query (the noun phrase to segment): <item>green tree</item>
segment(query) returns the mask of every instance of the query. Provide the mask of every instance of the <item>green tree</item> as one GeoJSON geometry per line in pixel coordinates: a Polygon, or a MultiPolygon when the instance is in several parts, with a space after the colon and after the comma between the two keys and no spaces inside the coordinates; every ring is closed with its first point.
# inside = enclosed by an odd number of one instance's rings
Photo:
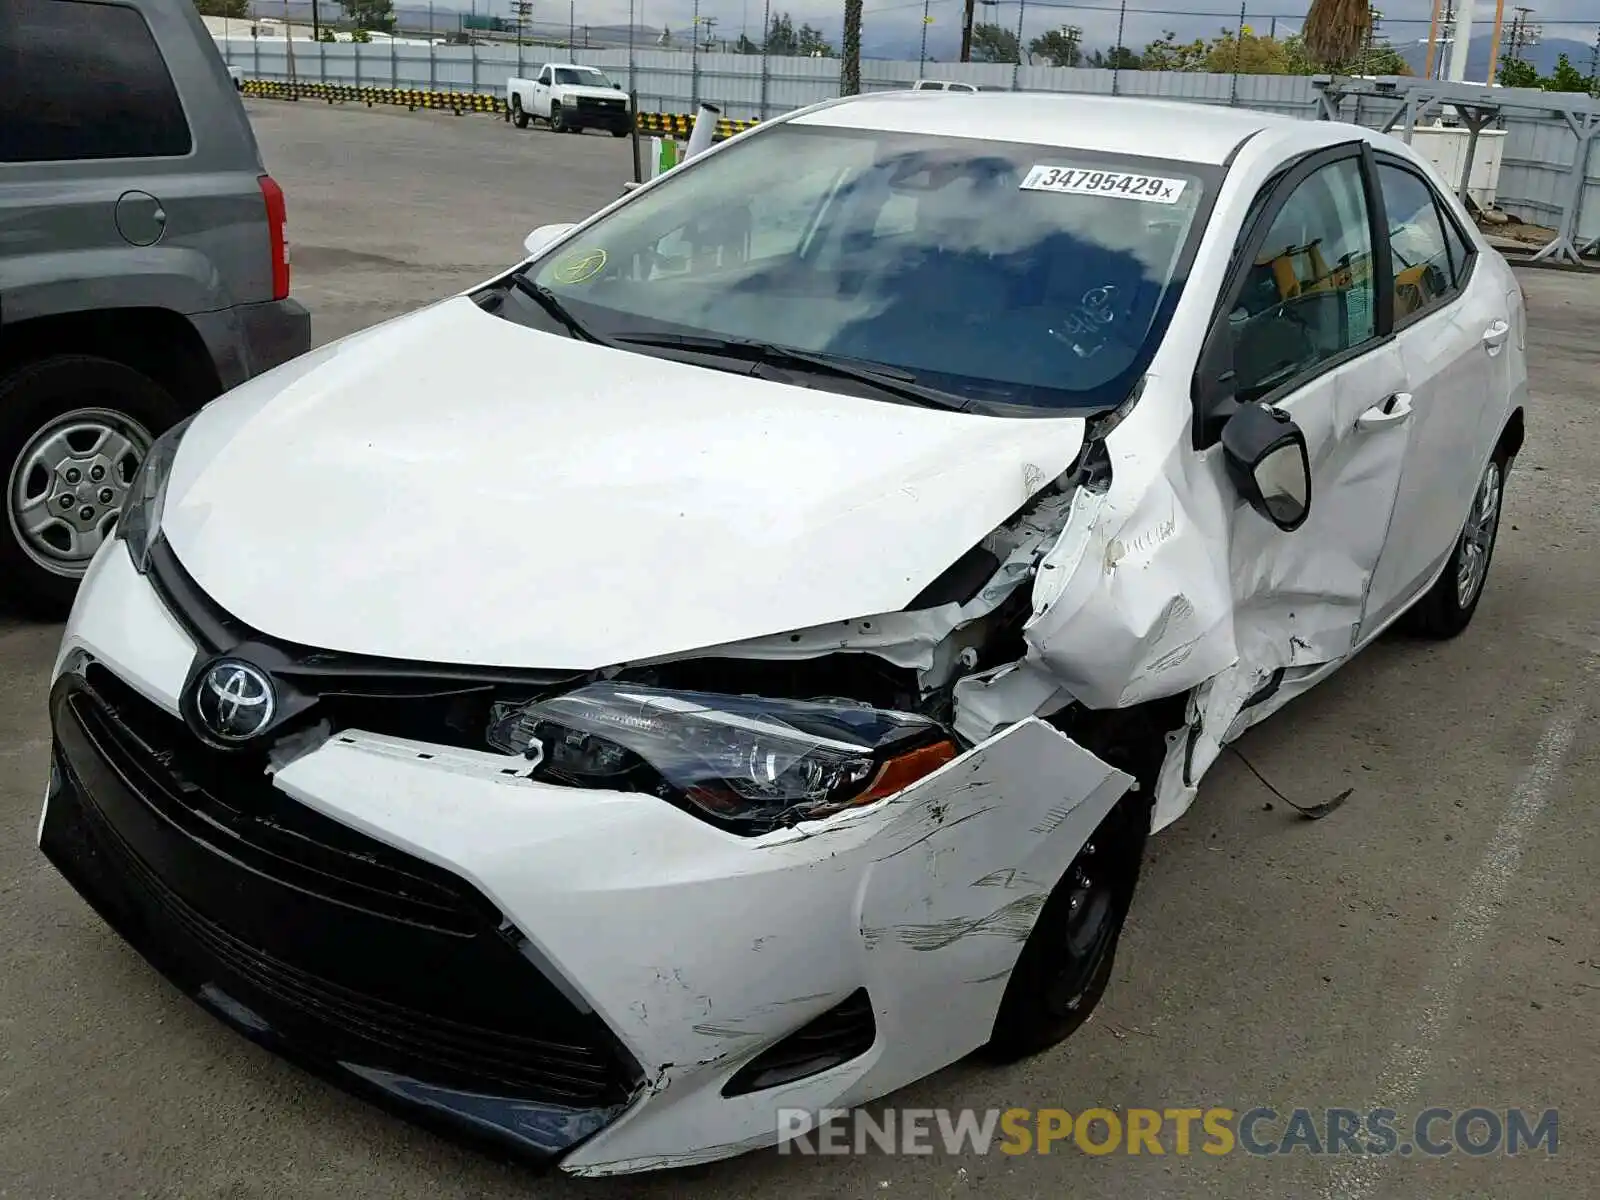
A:
{"type": "Polygon", "coordinates": [[[1202,69],[1215,73],[1266,74],[1289,74],[1289,57],[1283,45],[1274,38],[1256,36],[1249,27],[1244,27],[1240,35],[1225,29],[1207,48],[1202,69]]]}
{"type": "Polygon", "coordinates": [[[366,44],[371,42],[371,36],[369,31],[364,28],[357,28],[351,32],[351,39],[352,43],[366,44]]]}
{"type": "Polygon", "coordinates": [[[324,43],[332,43],[338,41],[332,28],[324,25],[319,28],[318,40],[324,43]]]}
{"type": "Polygon", "coordinates": [[[975,62],[1002,63],[1020,63],[1020,48],[1017,35],[997,24],[981,23],[973,26],[971,45],[971,60],[975,62]]]}
{"type": "Polygon", "coordinates": [[[833,57],[835,52],[831,44],[826,41],[821,30],[808,24],[803,24],[797,34],[797,51],[802,56],[811,57],[816,56],[833,57]]]}
{"type": "Polygon", "coordinates": [[[1124,70],[1139,70],[1142,66],[1141,57],[1125,46],[1117,46],[1105,51],[1096,50],[1087,59],[1087,65],[1094,68],[1124,70]]]}
{"type": "Polygon", "coordinates": [[[1028,46],[1031,55],[1047,60],[1051,65],[1059,67],[1078,67],[1083,59],[1081,47],[1082,29],[1076,26],[1065,25],[1033,39],[1028,46]]]}
{"type": "Polygon", "coordinates": [[[346,16],[354,23],[357,30],[375,30],[386,31],[392,29],[395,22],[393,10],[393,0],[337,0],[346,16]]]}
{"type": "Polygon", "coordinates": [[[1200,38],[1187,43],[1177,43],[1175,31],[1164,31],[1162,39],[1148,43],[1140,59],[1141,69],[1159,71],[1195,71],[1204,69],[1209,49],[1200,38]]]}
{"type": "Polygon", "coordinates": [[[195,0],[196,8],[201,15],[218,17],[243,19],[249,17],[249,0],[195,0]]]}
{"type": "Polygon", "coordinates": [[[747,55],[760,54],[762,51],[760,46],[742,33],[737,40],[734,47],[734,53],[747,55]]]}
{"type": "Polygon", "coordinates": [[[1501,57],[1499,70],[1495,79],[1501,86],[1520,88],[1538,88],[1542,85],[1537,71],[1531,64],[1514,57],[1509,51],[1501,57]]]}
{"type": "Polygon", "coordinates": [[[773,16],[766,36],[765,49],[768,54],[778,56],[795,56],[798,52],[798,41],[792,19],[786,11],[773,16]]]}
{"type": "Polygon", "coordinates": [[[1587,93],[1591,90],[1591,79],[1581,74],[1571,63],[1568,55],[1560,54],[1555,68],[1551,75],[1541,80],[1540,85],[1547,91],[1568,93],[1572,92],[1587,93]]]}

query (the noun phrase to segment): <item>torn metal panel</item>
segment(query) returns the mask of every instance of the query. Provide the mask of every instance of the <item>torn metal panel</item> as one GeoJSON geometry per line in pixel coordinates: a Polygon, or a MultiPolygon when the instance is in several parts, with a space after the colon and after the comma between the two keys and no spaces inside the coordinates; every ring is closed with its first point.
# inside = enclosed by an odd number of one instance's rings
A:
{"type": "Polygon", "coordinates": [[[1110,488],[1102,495],[1080,489],[1060,538],[1041,563],[1034,589],[1034,612],[1024,631],[1031,659],[1090,708],[1117,708],[1183,692],[1229,666],[1235,659],[1226,530],[1232,499],[1218,464],[1211,467],[1187,445],[1187,427],[1170,430],[1164,445],[1154,448],[1139,409],[1107,438],[1112,464],[1110,488]]]}
{"type": "MultiPolygon", "coordinates": [[[[885,613],[696,650],[692,657],[733,657],[782,661],[817,657],[842,651],[871,653],[899,667],[920,671],[925,688],[946,687],[961,665],[960,655],[966,644],[950,635],[995,612],[1020,586],[1034,577],[1039,559],[1058,537],[1077,493],[1072,490],[1043,489],[1045,474],[1033,467],[1027,486],[1034,489],[1033,502],[1025,511],[987,535],[979,545],[1000,561],[997,569],[969,600],[918,610],[885,613]]],[[[640,666],[686,657],[676,655],[631,665],[640,666]]]]}

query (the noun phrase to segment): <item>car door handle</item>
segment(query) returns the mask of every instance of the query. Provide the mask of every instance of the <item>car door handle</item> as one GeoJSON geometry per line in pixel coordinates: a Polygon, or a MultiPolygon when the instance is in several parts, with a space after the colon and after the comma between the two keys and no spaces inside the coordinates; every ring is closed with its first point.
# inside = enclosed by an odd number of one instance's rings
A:
{"type": "Polygon", "coordinates": [[[1406,420],[1412,413],[1412,397],[1410,393],[1398,392],[1389,396],[1381,403],[1373,406],[1367,410],[1358,418],[1357,429],[1364,431],[1369,431],[1390,427],[1406,420]]]}
{"type": "Polygon", "coordinates": [[[1503,320],[1497,319],[1487,328],[1482,337],[1482,342],[1491,355],[1497,353],[1507,340],[1510,332],[1510,324],[1503,320]]]}

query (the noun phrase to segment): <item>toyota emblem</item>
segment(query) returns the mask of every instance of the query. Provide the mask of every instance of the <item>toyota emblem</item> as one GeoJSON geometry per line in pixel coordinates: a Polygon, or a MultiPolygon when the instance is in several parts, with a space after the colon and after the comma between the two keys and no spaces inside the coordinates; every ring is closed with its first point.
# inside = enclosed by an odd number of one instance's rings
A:
{"type": "Polygon", "coordinates": [[[193,698],[196,718],[207,733],[223,742],[241,743],[259,735],[271,725],[276,712],[276,701],[272,684],[266,675],[254,666],[234,660],[224,660],[211,665],[197,681],[193,698]]]}

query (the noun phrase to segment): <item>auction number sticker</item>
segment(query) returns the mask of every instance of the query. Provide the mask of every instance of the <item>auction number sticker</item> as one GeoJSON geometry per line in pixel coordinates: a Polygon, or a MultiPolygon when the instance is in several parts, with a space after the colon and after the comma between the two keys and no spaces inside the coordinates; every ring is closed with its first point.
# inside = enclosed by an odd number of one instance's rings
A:
{"type": "Polygon", "coordinates": [[[1186,180],[1117,171],[1057,167],[1040,164],[1032,167],[1020,185],[1021,189],[1084,195],[1105,195],[1149,202],[1172,204],[1179,200],[1185,188],[1186,180]]]}

